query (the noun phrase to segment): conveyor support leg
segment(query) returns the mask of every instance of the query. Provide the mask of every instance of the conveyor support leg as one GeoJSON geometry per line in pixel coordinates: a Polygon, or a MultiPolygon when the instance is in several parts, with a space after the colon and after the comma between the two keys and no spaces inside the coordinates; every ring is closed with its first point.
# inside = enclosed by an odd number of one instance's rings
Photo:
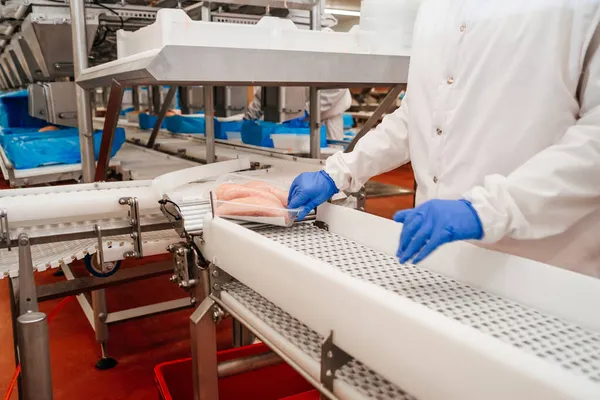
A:
{"type": "Polygon", "coordinates": [[[18,292],[19,299],[18,306],[20,315],[17,319],[17,336],[19,360],[21,367],[21,377],[22,399],[27,400],[49,400],[53,399],[50,363],[48,328],[46,314],[39,312],[34,278],[32,258],[29,240],[27,234],[20,234],[19,239],[19,285],[18,292]]]}
{"type": "Polygon", "coordinates": [[[193,377],[194,389],[194,400],[218,400],[219,396],[218,391],[218,375],[215,318],[215,301],[208,297],[197,308],[190,318],[190,327],[192,358],[193,377]]]}

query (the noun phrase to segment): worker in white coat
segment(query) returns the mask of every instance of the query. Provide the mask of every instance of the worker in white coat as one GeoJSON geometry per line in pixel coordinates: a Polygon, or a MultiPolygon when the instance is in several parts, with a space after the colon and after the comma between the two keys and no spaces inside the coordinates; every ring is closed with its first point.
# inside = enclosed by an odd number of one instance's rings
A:
{"type": "Polygon", "coordinates": [[[474,240],[493,249],[600,277],[600,1],[582,0],[423,0],[415,25],[407,94],[400,108],[359,141],[352,153],[335,155],[329,158],[323,171],[303,174],[296,178],[290,191],[289,208],[304,207],[303,216],[339,190],[357,192],[370,177],[389,171],[411,161],[417,182],[416,208],[397,213],[394,219],[404,224],[398,251],[400,262],[419,262],[442,244],[458,240],[474,240]]]}
{"type": "MultiPolygon", "coordinates": [[[[344,134],[343,113],[350,108],[352,99],[348,89],[329,89],[320,91],[320,100],[321,122],[325,125],[328,139],[333,140],[344,140],[344,134]]],[[[255,87],[253,100],[249,105],[244,119],[259,119],[263,116],[261,105],[261,87],[255,87]]],[[[310,109],[307,102],[306,110],[310,109]]]]}

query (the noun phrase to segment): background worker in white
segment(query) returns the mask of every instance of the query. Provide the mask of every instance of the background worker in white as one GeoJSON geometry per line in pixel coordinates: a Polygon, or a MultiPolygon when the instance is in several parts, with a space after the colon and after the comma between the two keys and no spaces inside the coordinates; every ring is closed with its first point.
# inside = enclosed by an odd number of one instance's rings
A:
{"type": "MultiPolygon", "coordinates": [[[[352,101],[351,95],[349,89],[328,89],[320,91],[321,115],[321,122],[325,125],[327,133],[327,139],[334,140],[344,140],[344,134],[343,113],[350,108],[352,101]]],[[[261,107],[261,87],[256,87],[254,91],[254,97],[244,117],[246,119],[260,119],[263,115],[261,107]]],[[[306,106],[306,112],[309,108],[308,102],[306,106]]]]}
{"type": "Polygon", "coordinates": [[[401,213],[397,219],[411,224],[405,224],[399,250],[401,259],[411,258],[449,241],[465,239],[480,239],[491,248],[600,277],[600,8],[600,0],[423,0],[416,22],[407,94],[401,107],[361,140],[352,153],[335,155],[328,160],[324,172],[300,175],[293,184],[290,196],[290,208],[301,205],[307,208],[321,203],[338,190],[356,191],[371,177],[412,161],[418,186],[416,209],[401,213]],[[408,244],[415,240],[423,243],[421,247],[406,254],[408,244]]]}

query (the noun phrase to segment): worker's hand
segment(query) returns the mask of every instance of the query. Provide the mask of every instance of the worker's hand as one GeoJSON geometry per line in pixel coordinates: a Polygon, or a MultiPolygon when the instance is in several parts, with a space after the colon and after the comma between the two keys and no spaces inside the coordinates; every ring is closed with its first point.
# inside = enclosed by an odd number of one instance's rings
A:
{"type": "Polygon", "coordinates": [[[415,264],[421,261],[443,244],[460,240],[479,240],[483,238],[483,231],[480,219],[470,202],[462,200],[430,200],[416,208],[397,212],[394,216],[394,220],[404,224],[400,239],[400,244],[397,254],[400,262],[404,263],[412,259],[415,264]]]}
{"type": "Polygon", "coordinates": [[[314,209],[321,204],[329,200],[332,196],[338,192],[338,189],[330,176],[323,170],[317,172],[308,172],[300,174],[293,182],[288,197],[288,208],[293,209],[302,208],[298,216],[298,220],[302,220],[314,209]]]}

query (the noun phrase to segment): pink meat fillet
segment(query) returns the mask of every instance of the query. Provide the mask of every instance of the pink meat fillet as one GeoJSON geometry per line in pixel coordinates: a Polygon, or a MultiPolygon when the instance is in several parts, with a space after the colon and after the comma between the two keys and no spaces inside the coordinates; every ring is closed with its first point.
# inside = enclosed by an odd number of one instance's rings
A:
{"type": "Polygon", "coordinates": [[[267,191],[238,184],[222,184],[216,188],[216,199],[222,201],[230,201],[237,199],[252,197],[258,197],[277,202],[280,209],[282,205],[277,196],[267,191]]]}
{"type": "Polygon", "coordinates": [[[282,217],[286,218],[286,224],[290,214],[283,208],[278,200],[272,200],[261,197],[247,197],[245,198],[235,199],[225,204],[220,204],[216,210],[216,214],[220,216],[260,217],[282,217]]]}
{"type": "Polygon", "coordinates": [[[252,181],[245,184],[245,186],[261,189],[274,195],[277,197],[284,207],[287,207],[288,193],[273,186],[265,182],[261,181],[252,181]]]}

